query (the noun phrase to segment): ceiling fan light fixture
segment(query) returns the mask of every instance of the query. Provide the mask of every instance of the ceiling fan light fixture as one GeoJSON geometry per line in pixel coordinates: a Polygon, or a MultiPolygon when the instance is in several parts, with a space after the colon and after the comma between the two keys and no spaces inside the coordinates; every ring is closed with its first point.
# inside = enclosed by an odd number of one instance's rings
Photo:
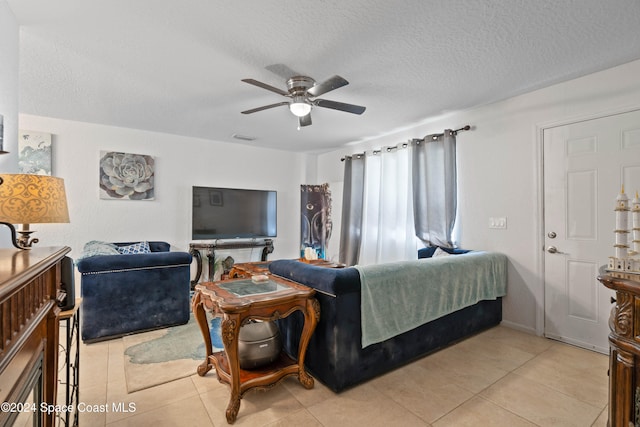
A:
{"type": "Polygon", "coordinates": [[[247,110],[240,112],[243,114],[250,114],[277,107],[287,105],[293,115],[297,117],[299,128],[308,126],[312,124],[310,111],[315,107],[327,108],[359,115],[367,109],[363,106],[316,98],[319,96],[349,84],[349,82],[340,76],[336,75],[316,85],[315,80],[307,76],[296,75],[287,80],[287,92],[262,82],[252,79],[242,79],[243,82],[265,89],[290,99],[289,100],[267,105],[260,107],[247,110]]]}
{"type": "Polygon", "coordinates": [[[309,114],[312,108],[310,104],[306,102],[303,97],[298,98],[294,98],[293,102],[289,106],[291,113],[298,117],[303,117],[309,114]]]}

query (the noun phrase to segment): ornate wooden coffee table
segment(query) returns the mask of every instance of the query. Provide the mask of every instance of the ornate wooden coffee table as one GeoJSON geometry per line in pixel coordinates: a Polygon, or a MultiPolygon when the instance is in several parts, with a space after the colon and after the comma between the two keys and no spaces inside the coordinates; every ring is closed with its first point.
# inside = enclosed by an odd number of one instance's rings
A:
{"type": "Polygon", "coordinates": [[[314,297],[315,291],[303,285],[272,275],[266,283],[253,283],[251,279],[241,279],[204,283],[195,286],[196,291],[192,300],[192,309],[201,330],[205,344],[206,357],[203,363],[197,367],[197,373],[202,377],[215,366],[218,381],[231,385],[231,394],[226,413],[227,422],[231,424],[236,420],[240,405],[240,400],[246,392],[254,388],[270,388],[287,376],[296,375],[303,386],[308,389],[314,388],[314,379],[305,372],[304,361],[308,343],[319,318],[319,304],[314,297]],[[278,360],[267,366],[250,370],[240,369],[238,353],[238,341],[239,329],[251,319],[270,321],[286,317],[296,311],[301,311],[304,316],[304,323],[296,362],[283,351],[278,360]],[[222,316],[221,331],[224,351],[213,353],[209,328],[206,316],[206,310],[222,316]]]}

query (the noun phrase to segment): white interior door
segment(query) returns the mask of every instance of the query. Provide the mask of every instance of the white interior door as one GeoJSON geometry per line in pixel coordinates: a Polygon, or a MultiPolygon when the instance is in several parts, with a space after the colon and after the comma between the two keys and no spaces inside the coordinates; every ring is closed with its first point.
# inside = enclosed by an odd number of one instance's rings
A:
{"type": "Polygon", "coordinates": [[[614,253],[615,200],[623,184],[630,199],[640,190],[640,110],[546,129],[543,135],[544,150],[545,296],[545,336],[608,354],[608,321],[613,293],[596,280],[599,270],[614,253]]]}

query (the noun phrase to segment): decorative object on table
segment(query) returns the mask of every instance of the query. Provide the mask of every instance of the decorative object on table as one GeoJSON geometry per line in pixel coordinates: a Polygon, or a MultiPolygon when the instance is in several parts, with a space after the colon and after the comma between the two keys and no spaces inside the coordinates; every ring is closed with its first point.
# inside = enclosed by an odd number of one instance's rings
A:
{"type": "Polygon", "coordinates": [[[318,255],[317,254],[316,249],[315,249],[311,247],[307,247],[305,248],[304,249],[304,259],[307,260],[313,261],[318,259],[318,255]]]}
{"type": "Polygon", "coordinates": [[[217,281],[221,280],[223,274],[225,269],[224,264],[224,259],[220,257],[215,259],[213,266],[214,266],[213,281],[217,281]]]}
{"type": "Polygon", "coordinates": [[[3,150],[3,143],[4,139],[3,132],[4,127],[3,124],[3,115],[0,114],[0,154],[7,154],[8,152],[3,150]]]}
{"type": "Polygon", "coordinates": [[[109,199],[148,200],[155,200],[154,193],[155,164],[153,156],[115,152],[108,152],[102,151],[100,155],[100,199],[109,199]]]}
{"type": "Polygon", "coordinates": [[[3,182],[0,186],[0,223],[7,225],[11,229],[13,245],[20,249],[30,249],[32,245],[38,242],[37,238],[30,239],[30,235],[35,231],[29,229],[29,224],[46,223],[70,223],[64,183],[63,179],[50,176],[26,174],[1,174],[0,178],[3,182]],[[18,231],[19,237],[16,236],[16,231],[13,224],[22,224],[22,230],[18,231]]]}
{"type": "Polygon", "coordinates": [[[317,257],[313,259],[321,258],[325,259],[326,251],[331,234],[332,229],[331,210],[331,192],[329,188],[329,183],[319,185],[301,185],[301,256],[306,257],[306,249],[311,248],[316,251],[317,257]]]}
{"type": "Polygon", "coordinates": [[[636,274],[640,274],[640,199],[637,192],[631,203],[633,207],[630,209],[629,204],[629,199],[625,193],[623,184],[620,194],[617,196],[615,210],[616,214],[615,243],[614,247],[615,251],[614,256],[609,257],[608,270],[636,274]],[[632,247],[630,250],[628,240],[629,234],[632,234],[632,247]],[[632,229],[629,228],[629,220],[630,210],[632,219],[632,229]]]}
{"type": "Polygon", "coordinates": [[[227,258],[216,257],[213,265],[214,272],[213,270],[213,276],[212,280],[217,281],[223,279],[230,271],[233,267],[235,262],[234,258],[230,256],[225,257],[227,258]]]}
{"type": "Polygon", "coordinates": [[[36,132],[32,131],[20,130],[18,141],[18,168],[21,173],[29,174],[48,175],[52,175],[52,137],[50,133],[36,132]]]}
{"type": "Polygon", "coordinates": [[[640,257],[640,198],[637,190],[635,196],[632,202],[632,207],[631,211],[632,219],[632,250],[630,254],[635,257],[640,257]]]}
{"type": "Polygon", "coordinates": [[[268,282],[269,278],[269,276],[265,274],[260,274],[251,276],[252,283],[263,283],[268,282]]]}

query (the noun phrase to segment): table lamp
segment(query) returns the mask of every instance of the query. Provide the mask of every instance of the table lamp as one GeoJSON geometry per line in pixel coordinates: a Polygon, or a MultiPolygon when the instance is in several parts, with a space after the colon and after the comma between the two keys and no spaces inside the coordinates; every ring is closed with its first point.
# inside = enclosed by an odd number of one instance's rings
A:
{"type": "Polygon", "coordinates": [[[31,246],[40,240],[36,238],[31,239],[30,235],[35,231],[29,230],[29,224],[40,223],[70,223],[64,184],[64,179],[50,176],[26,174],[0,174],[0,223],[7,225],[11,230],[13,246],[20,249],[31,249],[31,246]],[[16,231],[14,224],[22,224],[22,230],[16,231]]]}

